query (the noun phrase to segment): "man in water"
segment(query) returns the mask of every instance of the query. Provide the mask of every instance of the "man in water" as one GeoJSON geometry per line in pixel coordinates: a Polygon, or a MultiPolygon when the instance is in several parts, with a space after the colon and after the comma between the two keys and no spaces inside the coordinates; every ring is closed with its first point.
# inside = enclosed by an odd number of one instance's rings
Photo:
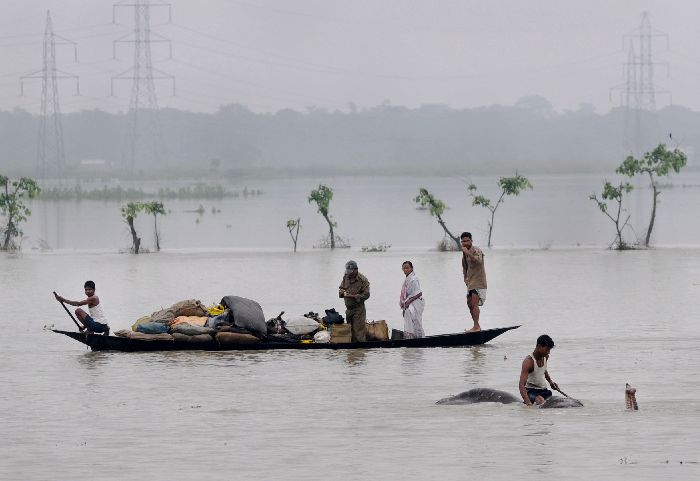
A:
{"type": "Polygon", "coordinates": [[[358,271],[358,267],[356,261],[350,260],[345,265],[345,274],[339,287],[339,297],[344,299],[346,307],[346,321],[352,325],[352,342],[364,342],[366,339],[366,315],[365,302],[370,296],[370,284],[367,278],[358,271]]]}
{"type": "Polygon", "coordinates": [[[524,402],[528,406],[534,404],[540,405],[544,403],[546,399],[552,396],[552,392],[546,388],[545,379],[553,390],[559,390],[558,384],[553,381],[550,376],[547,369],[547,362],[552,348],[554,348],[554,343],[550,336],[546,335],[542,335],[537,339],[535,348],[532,354],[527,356],[523,361],[519,382],[519,391],[524,402]]]}
{"type": "Polygon", "coordinates": [[[88,305],[89,314],[81,308],[75,310],[76,315],[85,328],[80,330],[86,330],[87,334],[98,333],[102,333],[109,336],[110,329],[107,323],[107,320],[99,298],[95,294],[95,283],[89,280],[84,283],[84,288],[87,299],[80,301],[71,301],[55,293],[56,299],[60,302],[75,306],[88,305]]]}
{"type": "Polygon", "coordinates": [[[460,237],[462,254],[462,264],[464,281],[467,287],[467,303],[473,322],[473,327],[466,332],[477,332],[481,330],[479,322],[480,308],[485,303],[487,286],[484,264],[484,254],[479,248],[473,245],[471,232],[463,232],[460,237]]]}

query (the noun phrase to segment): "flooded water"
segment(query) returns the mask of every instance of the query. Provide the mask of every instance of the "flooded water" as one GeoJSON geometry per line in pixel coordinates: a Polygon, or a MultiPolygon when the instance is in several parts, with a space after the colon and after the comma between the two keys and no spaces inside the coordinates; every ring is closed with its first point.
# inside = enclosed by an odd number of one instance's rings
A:
{"type": "MultiPolygon", "coordinates": [[[[323,182],[334,190],[330,211],[339,233],[356,248],[373,244],[388,243],[395,247],[434,248],[444,232],[427,211],[418,211],[413,200],[423,186],[449,206],[442,217],[455,236],[464,230],[473,232],[476,245],[487,244],[489,213],[484,207],[472,207],[466,186],[473,181],[494,202],[497,197],[496,175],[485,178],[413,178],[399,177],[250,180],[246,187],[262,190],[263,195],[213,200],[165,200],[165,208],[170,212],[158,220],[162,248],[168,249],[201,249],[246,248],[284,249],[292,246],[286,227],[287,220],[301,218],[299,249],[311,249],[328,231],[327,224],[307,200],[310,191],[323,182]],[[194,213],[201,205],[203,214],[194,213]]],[[[516,198],[507,197],[496,213],[492,242],[495,247],[527,247],[538,248],[584,246],[608,246],[615,238],[613,223],[601,213],[588,195],[602,190],[604,175],[577,176],[545,175],[530,177],[534,188],[516,198]]],[[[54,203],[34,202],[33,214],[25,228],[24,250],[43,248],[117,251],[131,247],[131,236],[120,213],[121,201],[63,201],[54,203]]],[[[700,246],[700,225],[696,213],[700,200],[700,173],[687,172],[673,177],[661,193],[652,242],[658,246],[700,246]]],[[[624,204],[631,226],[624,231],[630,243],[644,238],[651,208],[651,189],[641,181],[624,204]]],[[[134,223],[146,249],[153,249],[153,218],[141,213],[134,223]]],[[[226,187],[241,192],[246,186],[241,183],[226,187]]],[[[100,187],[93,183],[82,188],[88,190],[100,187]]],[[[157,186],[149,185],[145,190],[157,190],[157,186]]]]}
{"type": "MultiPolygon", "coordinates": [[[[161,220],[164,252],[137,256],[117,253],[131,243],[116,202],[35,203],[22,254],[0,254],[0,326],[5,335],[0,366],[0,480],[210,480],[228,479],[457,480],[475,478],[509,480],[524,476],[548,479],[700,479],[700,385],[695,377],[700,361],[700,254],[696,211],[700,180],[691,176],[686,184],[663,192],[656,228],[657,249],[622,252],[605,250],[614,230],[586,196],[600,183],[599,177],[532,179],[536,190],[507,201],[497,215],[494,242],[499,248],[485,251],[490,296],[482,311],[483,328],[521,325],[484,346],[450,349],[188,353],[92,353],[75,341],[42,329],[46,324],[69,330],[75,327],[51,294],[54,289],[68,298],[81,298],[83,281],[94,279],[113,330],[128,327],[136,318],[185,298],[198,298],[208,304],[230,294],[257,299],[268,317],[343,307],[336,293],[346,259],[353,258],[372,283],[367,317],[387,320],[391,328],[402,328],[398,306],[402,261],[412,259],[427,301],[423,324],[428,335],[459,331],[468,326],[459,254],[434,251],[442,231],[426,212],[415,211],[411,198],[423,184],[449,204],[445,218],[454,231],[473,230],[477,246],[485,244],[485,213],[469,207],[463,183],[457,179],[336,179],[332,212],[354,247],[332,251],[311,248],[325,231],[324,222],[304,197],[319,181],[267,181],[248,186],[264,190],[262,197],[206,202],[204,215],[184,212],[198,206],[197,200],[165,203],[172,212],[161,220]],[[436,400],[476,387],[490,387],[516,393],[520,364],[543,332],[551,335],[556,343],[548,368],[563,391],[585,403],[583,409],[539,410],[516,405],[436,406],[436,400]],[[285,226],[287,218],[302,216],[301,251],[293,255],[285,226]],[[625,412],[624,383],[636,386],[640,412],[625,412]],[[386,253],[360,253],[361,245],[383,242],[393,244],[386,253]]],[[[147,248],[152,241],[150,219],[137,219],[147,248]]],[[[646,213],[644,195],[629,207],[646,213]]]]}
{"type": "Polygon", "coordinates": [[[482,347],[408,350],[134,353],[92,353],[71,339],[41,329],[47,323],[67,330],[74,326],[50,294],[55,289],[67,297],[80,297],[84,279],[94,279],[113,329],[124,328],[141,315],[184,298],[197,297],[208,303],[231,293],[258,299],[269,319],[284,310],[293,314],[342,306],[336,296],[344,262],[352,255],[373,284],[367,315],[401,328],[397,301],[402,280],[401,260],[412,259],[428,300],[423,323],[428,334],[455,332],[467,326],[458,254],[416,249],[393,249],[384,254],[313,250],[293,254],[282,250],[181,251],[139,256],[89,252],[28,252],[0,257],[4,272],[0,279],[1,326],[5,336],[0,374],[1,392],[0,478],[29,480],[316,479],[513,479],[524,475],[555,479],[697,479],[700,474],[700,387],[695,376],[700,363],[698,309],[694,300],[700,296],[700,249],[663,249],[618,253],[601,249],[487,250],[489,298],[482,312],[483,327],[522,325],[482,347]],[[556,343],[548,366],[563,391],[586,404],[583,409],[539,410],[516,405],[436,406],[437,399],[475,387],[491,387],[516,393],[520,364],[542,332],[550,334],[556,343]],[[624,383],[637,387],[640,412],[624,411],[624,383]]]}

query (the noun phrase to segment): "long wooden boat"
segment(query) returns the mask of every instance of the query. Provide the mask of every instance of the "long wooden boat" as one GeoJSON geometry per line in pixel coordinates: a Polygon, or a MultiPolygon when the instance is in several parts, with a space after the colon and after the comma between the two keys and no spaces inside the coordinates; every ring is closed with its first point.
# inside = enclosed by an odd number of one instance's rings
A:
{"type": "Polygon", "coordinates": [[[87,334],[73,331],[53,330],[53,332],[65,335],[88,346],[94,351],[117,351],[128,352],[194,350],[199,351],[250,350],[297,349],[361,349],[384,348],[417,348],[440,347],[459,347],[481,345],[510,330],[515,329],[521,326],[510,326],[501,328],[489,329],[471,333],[463,333],[428,336],[423,338],[381,341],[370,341],[358,343],[340,343],[334,344],[324,343],[282,342],[272,342],[263,340],[254,344],[238,344],[221,346],[216,341],[204,343],[181,342],[169,340],[144,340],[94,334],[87,334]]]}

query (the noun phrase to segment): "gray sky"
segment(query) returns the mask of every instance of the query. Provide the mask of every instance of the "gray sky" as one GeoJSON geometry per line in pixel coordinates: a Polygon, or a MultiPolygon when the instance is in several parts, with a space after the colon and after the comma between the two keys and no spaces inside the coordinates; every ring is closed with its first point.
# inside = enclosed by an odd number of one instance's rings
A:
{"type": "MultiPolygon", "coordinates": [[[[167,82],[157,82],[159,106],[210,112],[222,104],[241,103],[256,111],[274,111],[284,108],[303,109],[310,106],[347,110],[349,101],[360,107],[371,107],[388,100],[395,105],[445,104],[457,108],[513,103],[522,96],[536,94],[549,98],[557,110],[576,109],[580,103],[592,103],[598,112],[605,112],[618,103],[616,94],[610,100],[610,88],[622,82],[622,64],[626,59],[621,36],[637,27],[645,9],[650,12],[652,26],[670,36],[670,49],[661,38],[656,44],[656,60],[670,64],[670,77],[661,65],[656,70],[655,83],[660,90],[672,90],[673,102],[700,111],[700,3],[695,0],[662,1],[642,0],[534,1],[512,0],[292,0],[172,0],[172,24],[167,24],[166,8],[152,8],[152,30],[172,40],[174,60],[167,59],[167,46],[153,44],[154,66],[177,77],[177,96],[167,82]]],[[[116,83],[116,96],[110,97],[110,77],[130,68],[133,48],[127,43],[118,47],[117,60],[112,59],[112,42],[133,29],[133,10],[118,7],[118,24],[112,24],[112,1],[96,0],[2,0],[0,15],[0,110],[20,107],[35,112],[40,106],[41,80],[25,81],[25,97],[19,97],[21,75],[40,69],[46,9],[51,9],[55,32],[78,43],[79,64],[74,63],[70,47],[57,47],[58,68],[80,76],[82,96],[73,96],[75,84],[67,80],[60,83],[62,110],[68,112],[89,109],[116,111],[128,109],[131,84],[127,80],[116,83]]],[[[668,95],[658,96],[658,107],[669,104],[668,95]]]]}

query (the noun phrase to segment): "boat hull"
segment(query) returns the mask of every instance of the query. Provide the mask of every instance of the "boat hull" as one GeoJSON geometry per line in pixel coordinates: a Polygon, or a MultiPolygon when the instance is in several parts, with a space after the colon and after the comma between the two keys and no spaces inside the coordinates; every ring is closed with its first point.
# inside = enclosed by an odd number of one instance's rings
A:
{"type": "Polygon", "coordinates": [[[477,345],[481,345],[510,330],[518,328],[520,326],[511,326],[502,328],[483,330],[479,332],[438,335],[415,339],[410,339],[379,341],[371,341],[356,343],[342,343],[334,344],[290,342],[273,342],[263,341],[253,344],[220,345],[216,341],[204,343],[181,342],[166,340],[144,340],[94,334],[85,334],[80,332],[57,330],[52,331],[67,336],[88,346],[94,351],[110,351],[133,352],[156,351],[226,351],[294,349],[299,350],[322,349],[344,350],[351,349],[396,348],[462,347],[477,345]]]}

